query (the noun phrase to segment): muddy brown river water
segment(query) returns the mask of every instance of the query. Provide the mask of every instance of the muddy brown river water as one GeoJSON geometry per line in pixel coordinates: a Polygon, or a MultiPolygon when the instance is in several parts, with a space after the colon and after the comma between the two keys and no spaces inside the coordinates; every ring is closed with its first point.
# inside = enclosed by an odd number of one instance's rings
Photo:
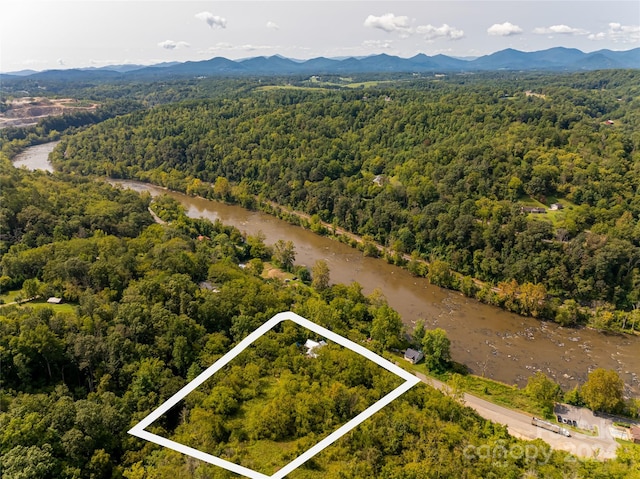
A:
{"type": "MultiPolygon", "coordinates": [[[[391,306],[400,313],[405,324],[410,327],[422,318],[429,327],[440,327],[446,330],[452,343],[452,355],[454,360],[465,364],[472,372],[510,384],[525,385],[528,377],[539,369],[554,379],[566,390],[586,380],[589,371],[599,367],[616,370],[625,382],[628,395],[637,396],[640,391],[640,338],[625,335],[605,334],[591,330],[562,328],[556,324],[518,316],[465,297],[458,293],[430,285],[426,279],[412,277],[407,271],[387,263],[382,259],[363,257],[362,253],[346,245],[295,226],[263,213],[182,194],[151,185],[133,181],[109,180],[125,187],[155,195],[166,193],[177,199],[187,210],[189,216],[216,219],[234,226],[250,235],[262,230],[269,245],[280,239],[292,240],[296,248],[296,263],[311,266],[318,259],[326,260],[330,269],[332,283],[350,283],[356,280],[367,294],[378,288],[382,291],[391,306]]],[[[15,160],[30,168],[42,168],[42,156],[46,157],[53,148],[43,149],[41,144],[37,153],[30,149],[15,160]]]]}

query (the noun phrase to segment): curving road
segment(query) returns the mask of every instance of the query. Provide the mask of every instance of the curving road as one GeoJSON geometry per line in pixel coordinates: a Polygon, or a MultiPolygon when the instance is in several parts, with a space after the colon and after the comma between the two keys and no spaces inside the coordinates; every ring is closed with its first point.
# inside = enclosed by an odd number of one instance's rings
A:
{"type": "MultiPolygon", "coordinates": [[[[509,433],[516,437],[527,440],[541,439],[547,443],[554,449],[567,451],[578,457],[595,458],[602,459],[615,458],[618,445],[609,432],[610,420],[602,418],[594,418],[593,420],[598,429],[599,436],[594,437],[571,431],[572,437],[566,437],[531,424],[531,416],[520,412],[497,405],[473,395],[464,393],[464,404],[472,408],[481,416],[494,422],[507,426],[509,433]]],[[[435,379],[427,377],[420,373],[415,373],[420,380],[445,393],[449,393],[449,387],[444,383],[435,379]]]]}

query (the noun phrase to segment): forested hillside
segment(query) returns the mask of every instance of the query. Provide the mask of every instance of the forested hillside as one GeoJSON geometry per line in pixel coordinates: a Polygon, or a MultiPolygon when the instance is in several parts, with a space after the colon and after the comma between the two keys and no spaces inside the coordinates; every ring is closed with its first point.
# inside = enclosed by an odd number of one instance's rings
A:
{"type": "Polygon", "coordinates": [[[458,77],[448,80],[423,80],[391,87],[359,90],[334,90],[287,88],[259,88],[233,99],[200,100],[158,107],[105,122],[62,142],[55,152],[54,166],[66,172],[140,179],[196,194],[254,205],[254,195],[309,214],[385,245],[402,262],[402,254],[431,262],[435,269],[414,268],[417,274],[427,274],[433,282],[523,314],[553,319],[567,325],[586,321],[603,329],[636,329],[640,279],[639,172],[640,77],[634,70],[564,76],[506,77],[480,82],[458,77]],[[543,214],[529,213],[529,208],[542,208],[543,214]],[[561,210],[549,209],[554,202],[563,205],[561,210]],[[483,288],[471,278],[484,282],[483,288]]]}
{"type": "MultiPolygon", "coordinates": [[[[0,306],[0,467],[6,479],[234,477],[231,473],[127,435],[126,431],[276,312],[291,309],[359,343],[390,321],[401,322],[380,297],[364,297],[358,285],[333,285],[320,293],[304,283],[261,278],[259,265],[269,252],[258,238],[243,238],[238,230],[202,220],[189,220],[172,200],[162,197],[156,210],[170,225],[153,224],[146,210],[150,198],[116,190],[101,182],[16,170],[3,160],[0,173],[3,222],[11,226],[2,232],[2,289],[21,287],[24,297],[57,295],[67,304],[49,305],[36,302],[0,306]]],[[[268,336],[217,379],[152,428],[156,432],[208,447],[236,460],[252,459],[256,468],[273,467],[270,461],[287,461],[312,444],[328,430],[395,385],[360,361],[342,358],[343,352],[330,345],[313,360],[297,345],[308,336],[302,331],[285,327],[268,336]]],[[[628,478],[638,474],[638,459],[632,449],[622,449],[618,461],[576,461],[566,453],[552,452],[543,442],[532,443],[536,455],[508,454],[504,451],[524,451],[523,443],[436,390],[420,384],[295,472],[291,478],[332,478],[519,477],[529,473],[542,477],[595,477],[628,478]],[[481,453],[480,446],[499,455],[481,453]]],[[[399,335],[400,328],[383,328],[389,334],[399,335]]],[[[367,343],[382,352],[382,342],[367,343]]]]}

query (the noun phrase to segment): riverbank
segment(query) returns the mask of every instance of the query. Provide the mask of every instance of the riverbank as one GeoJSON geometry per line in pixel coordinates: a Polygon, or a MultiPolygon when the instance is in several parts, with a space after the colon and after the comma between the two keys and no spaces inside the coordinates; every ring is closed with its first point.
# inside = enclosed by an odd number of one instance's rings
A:
{"type": "MultiPolygon", "coordinates": [[[[459,292],[468,297],[522,316],[551,321],[566,327],[587,326],[596,330],[637,335],[640,321],[640,310],[615,309],[613,305],[594,301],[581,303],[564,295],[562,286],[548,291],[542,282],[518,282],[513,278],[498,278],[490,282],[483,282],[480,278],[456,272],[448,261],[455,261],[442,251],[421,254],[416,249],[409,254],[402,241],[394,241],[391,245],[376,243],[372,236],[361,235],[342,226],[322,220],[317,214],[313,215],[275,202],[261,194],[255,196],[244,183],[233,185],[225,178],[219,176],[213,184],[175,171],[170,175],[154,170],[146,171],[136,170],[128,173],[140,180],[163,186],[192,196],[220,201],[268,213],[295,225],[300,226],[322,235],[331,236],[361,250],[365,256],[382,257],[389,263],[404,268],[416,277],[426,277],[432,285],[459,292]]],[[[60,152],[54,157],[61,161],[60,152]]],[[[106,175],[111,171],[107,168],[106,175]]]]}
{"type": "Polygon", "coordinates": [[[631,328],[621,329],[613,326],[614,322],[602,320],[599,308],[591,308],[573,303],[571,308],[556,304],[553,297],[548,297],[543,285],[529,283],[519,284],[513,280],[509,282],[493,285],[452,270],[446,262],[437,260],[431,262],[419,257],[416,253],[411,255],[399,252],[375,242],[370,238],[360,236],[335,225],[321,220],[317,215],[313,216],[270,201],[262,201],[256,196],[256,204],[260,210],[313,232],[347,244],[362,251],[365,256],[382,257],[389,263],[404,268],[414,276],[427,278],[432,285],[459,292],[465,296],[519,315],[557,323],[567,327],[586,327],[598,332],[628,334],[640,337],[640,330],[635,330],[640,317],[635,311],[628,312],[616,311],[629,316],[629,320],[624,320],[623,324],[629,324],[631,328]]]}
{"type": "Polygon", "coordinates": [[[329,263],[332,281],[346,283],[357,281],[369,292],[379,288],[387,298],[391,306],[399,312],[408,328],[412,329],[418,319],[423,320],[427,327],[443,327],[452,339],[452,351],[455,361],[466,364],[471,372],[510,384],[525,385],[528,377],[537,371],[542,371],[568,390],[586,381],[588,372],[597,366],[616,370],[630,387],[627,393],[633,395],[637,384],[637,373],[628,370],[628,364],[637,362],[637,355],[620,344],[633,344],[633,338],[624,336],[607,336],[585,329],[566,329],[550,323],[502,312],[488,305],[482,305],[457,293],[430,285],[426,279],[409,275],[407,270],[352,249],[353,242],[316,234],[310,226],[299,228],[301,219],[294,217],[276,220],[273,213],[268,214],[195,196],[189,196],[142,182],[111,180],[123,186],[155,194],[168,194],[182,203],[190,216],[207,218],[236,226],[247,234],[266,233],[265,242],[274,243],[279,239],[291,239],[296,245],[296,263],[311,265],[318,259],[323,259],[329,263]],[[519,371],[514,376],[508,371],[519,371]]]}
{"type": "Polygon", "coordinates": [[[347,284],[358,282],[364,294],[370,294],[377,290],[385,296],[390,306],[398,312],[407,328],[412,329],[419,320],[428,328],[444,328],[451,340],[452,360],[466,365],[470,372],[511,385],[525,386],[528,378],[537,371],[542,371],[567,390],[585,382],[589,372],[598,367],[615,370],[623,379],[626,385],[625,395],[636,397],[640,388],[640,358],[637,353],[640,340],[634,336],[602,334],[585,328],[569,329],[550,322],[519,316],[464,296],[460,293],[434,286],[424,278],[411,275],[408,271],[380,259],[365,255],[347,244],[315,233],[309,228],[301,228],[259,211],[187,195],[147,183],[127,180],[111,180],[115,184],[154,196],[167,194],[181,203],[190,217],[202,217],[236,227],[247,235],[264,234],[266,244],[272,244],[281,239],[290,240],[295,244],[297,264],[311,266],[319,259],[326,261],[330,270],[331,282],[347,284]]]}
{"type": "MultiPolygon", "coordinates": [[[[548,294],[543,284],[525,283],[520,284],[513,280],[492,284],[454,271],[446,261],[439,259],[427,260],[414,251],[411,255],[375,242],[372,237],[361,236],[335,224],[324,221],[317,215],[313,215],[284,206],[258,195],[250,195],[244,188],[232,186],[224,179],[213,184],[187,177],[173,182],[173,188],[185,194],[205,200],[220,201],[230,205],[238,205],[248,209],[260,211],[311,231],[316,234],[331,238],[358,249],[366,256],[385,259],[389,263],[407,270],[414,277],[427,279],[433,285],[461,293],[467,297],[518,315],[556,323],[564,327],[587,327],[599,332],[628,334],[640,337],[640,310],[625,311],[608,308],[582,305],[570,299],[562,299],[548,294]]],[[[169,185],[159,185],[165,188],[169,185]]]]}

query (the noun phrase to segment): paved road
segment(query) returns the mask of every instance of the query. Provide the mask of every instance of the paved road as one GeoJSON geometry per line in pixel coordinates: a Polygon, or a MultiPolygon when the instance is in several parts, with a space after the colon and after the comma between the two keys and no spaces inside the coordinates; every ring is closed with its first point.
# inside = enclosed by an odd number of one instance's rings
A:
{"type": "MultiPolygon", "coordinates": [[[[494,404],[478,397],[465,393],[464,398],[465,405],[474,409],[481,416],[494,422],[506,425],[511,435],[525,440],[542,439],[554,449],[567,451],[579,457],[593,457],[602,459],[615,457],[618,444],[611,436],[608,425],[604,422],[598,425],[599,437],[593,437],[571,431],[572,437],[566,437],[532,425],[531,416],[523,413],[494,404]]],[[[450,388],[445,384],[432,378],[427,377],[419,373],[415,373],[422,381],[446,393],[450,388]]]]}

